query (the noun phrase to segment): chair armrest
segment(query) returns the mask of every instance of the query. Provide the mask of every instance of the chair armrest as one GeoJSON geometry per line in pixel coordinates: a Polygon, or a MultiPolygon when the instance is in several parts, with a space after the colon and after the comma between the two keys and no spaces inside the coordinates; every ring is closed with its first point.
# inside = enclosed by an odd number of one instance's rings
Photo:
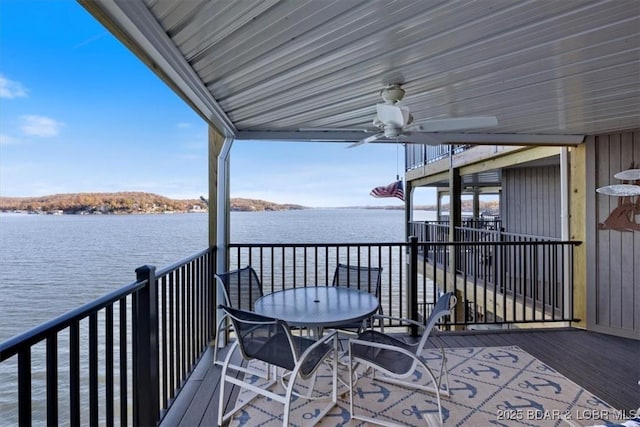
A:
{"type": "MultiPolygon", "coordinates": [[[[325,330],[324,331],[323,336],[317,340],[320,343],[325,343],[331,340],[338,335],[338,331],[334,329],[327,329],[325,330]]],[[[314,346],[316,345],[315,343],[314,346]]]]}

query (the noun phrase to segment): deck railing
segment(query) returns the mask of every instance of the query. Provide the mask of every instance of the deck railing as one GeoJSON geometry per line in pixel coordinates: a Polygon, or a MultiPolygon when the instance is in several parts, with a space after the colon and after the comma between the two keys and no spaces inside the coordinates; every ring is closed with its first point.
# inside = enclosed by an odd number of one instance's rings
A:
{"type": "Polygon", "coordinates": [[[105,296],[0,344],[0,359],[6,383],[16,383],[16,413],[2,413],[2,420],[13,425],[45,424],[50,425],[68,424],[72,426],[89,425],[155,425],[186,380],[213,336],[215,311],[212,307],[215,289],[212,277],[215,270],[215,250],[208,249],[156,273],[154,266],[143,266],[136,270],[137,280],[105,296]]]}
{"type": "MultiPolygon", "coordinates": [[[[215,249],[208,249],[158,272],[150,265],[136,270],[138,276],[135,282],[21,335],[0,344],[0,361],[4,372],[13,371],[8,380],[17,384],[15,420],[2,416],[12,424],[129,425],[154,425],[168,409],[215,333],[215,249]],[[44,390],[44,396],[39,396],[34,390],[44,390]]],[[[455,291],[459,302],[448,324],[462,328],[480,325],[497,327],[535,322],[544,324],[573,321],[573,248],[578,242],[534,241],[422,242],[413,237],[409,242],[393,243],[295,244],[231,244],[228,252],[230,269],[251,265],[257,272],[267,293],[290,287],[311,286],[330,286],[337,263],[383,267],[380,300],[383,312],[388,315],[419,320],[425,316],[439,292],[455,291]]]]}
{"type": "Polygon", "coordinates": [[[466,144],[456,144],[452,145],[448,144],[437,145],[415,144],[406,144],[405,151],[405,167],[407,171],[448,158],[453,148],[453,154],[458,154],[472,147],[472,145],[466,144]]]}
{"type": "Polygon", "coordinates": [[[573,249],[579,242],[516,240],[511,241],[423,242],[415,238],[406,243],[294,244],[230,244],[230,269],[252,265],[259,275],[266,293],[293,287],[316,286],[330,286],[338,262],[351,265],[383,267],[380,301],[384,313],[393,316],[419,319],[425,315],[439,292],[456,291],[461,302],[456,308],[456,315],[450,324],[465,327],[476,325],[498,326],[531,323],[569,322],[573,321],[573,249]]]}
{"type": "MultiPolygon", "coordinates": [[[[456,228],[455,241],[463,241],[467,242],[472,241],[500,240],[498,233],[503,232],[502,225],[502,220],[496,217],[492,217],[488,219],[477,219],[467,218],[462,220],[462,226],[456,228]]],[[[409,235],[416,236],[420,242],[445,242],[449,241],[449,221],[445,219],[433,221],[409,221],[409,235]]]]}

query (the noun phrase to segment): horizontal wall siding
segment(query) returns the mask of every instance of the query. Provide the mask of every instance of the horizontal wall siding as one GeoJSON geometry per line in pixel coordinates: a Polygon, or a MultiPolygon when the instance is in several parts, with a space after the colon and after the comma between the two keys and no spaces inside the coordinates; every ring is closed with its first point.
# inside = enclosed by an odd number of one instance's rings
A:
{"type": "Polygon", "coordinates": [[[560,169],[558,165],[552,166],[503,169],[502,173],[503,183],[501,211],[504,227],[507,232],[556,238],[561,236],[560,180],[560,169]]]}
{"type": "MultiPolygon", "coordinates": [[[[590,318],[595,320],[594,328],[608,332],[617,331],[623,336],[633,336],[640,337],[640,230],[632,231],[618,231],[603,226],[613,211],[623,203],[637,202],[637,198],[622,198],[595,193],[595,221],[589,226],[595,235],[595,253],[597,257],[595,280],[595,300],[590,302],[590,318]]],[[[624,183],[613,176],[620,171],[633,168],[640,168],[640,132],[630,132],[619,134],[603,135],[595,137],[595,188],[624,183]]],[[[635,214],[630,213],[636,224],[640,224],[640,213],[636,207],[635,214]]]]}

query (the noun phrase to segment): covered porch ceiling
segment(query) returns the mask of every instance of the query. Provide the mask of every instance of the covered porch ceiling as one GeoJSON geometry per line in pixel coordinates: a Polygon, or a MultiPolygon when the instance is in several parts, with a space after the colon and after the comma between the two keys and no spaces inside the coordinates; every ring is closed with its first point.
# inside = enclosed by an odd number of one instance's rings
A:
{"type": "Polygon", "coordinates": [[[397,1],[313,0],[263,1],[189,0],[78,0],[82,5],[180,95],[201,117],[227,137],[253,140],[358,141],[379,131],[372,124],[381,90],[387,84],[400,83],[406,92],[403,104],[409,107],[415,121],[466,116],[495,116],[499,122],[495,127],[437,134],[433,141],[490,144],[579,144],[585,135],[594,135],[640,128],[640,3],[636,0],[597,1],[593,0],[474,1],[438,0],[397,1]]]}

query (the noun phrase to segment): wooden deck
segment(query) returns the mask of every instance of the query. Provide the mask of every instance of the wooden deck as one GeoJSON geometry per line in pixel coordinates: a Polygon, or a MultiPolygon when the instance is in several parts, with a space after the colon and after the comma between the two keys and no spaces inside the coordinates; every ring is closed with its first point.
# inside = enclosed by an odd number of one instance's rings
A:
{"type": "MultiPolygon", "coordinates": [[[[437,335],[437,339],[442,339],[444,347],[482,347],[516,345],[618,409],[628,411],[637,409],[640,405],[640,341],[622,338],[571,328],[557,329],[529,330],[444,332],[437,335]]],[[[211,347],[202,358],[196,369],[162,421],[161,426],[211,426],[216,424],[219,402],[219,379],[221,368],[213,365],[213,351],[211,347]]],[[[224,401],[228,404],[235,396],[230,396],[224,401]]],[[[225,348],[219,357],[224,355],[225,348]]]]}

